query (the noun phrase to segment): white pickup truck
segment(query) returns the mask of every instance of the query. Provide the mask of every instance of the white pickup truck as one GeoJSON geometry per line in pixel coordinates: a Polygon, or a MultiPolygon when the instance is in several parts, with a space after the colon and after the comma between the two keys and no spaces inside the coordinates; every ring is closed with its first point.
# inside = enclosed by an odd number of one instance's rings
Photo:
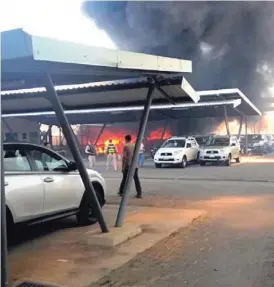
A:
{"type": "Polygon", "coordinates": [[[177,165],[185,168],[188,162],[198,161],[199,157],[199,145],[194,137],[172,137],[164,142],[160,149],[156,153],[154,157],[155,168],[160,168],[164,165],[177,165]]]}
{"type": "Polygon", "coordinates": [[[200,151],[200,156],[199,160],[201,166],[205,166],[207,162],[221,162],[225,164],[226,166],[230,166],[231,162],[234,158],[239,164],[240,160],[241,152],[240,143],[236,136],[231,136],[233,137],[225,136],[215,136],[211,138],[211,139],[200,151]]]}

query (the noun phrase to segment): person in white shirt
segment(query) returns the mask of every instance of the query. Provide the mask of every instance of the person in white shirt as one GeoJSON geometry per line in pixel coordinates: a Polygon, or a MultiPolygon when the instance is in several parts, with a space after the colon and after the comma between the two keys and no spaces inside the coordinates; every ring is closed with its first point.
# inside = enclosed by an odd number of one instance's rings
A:
{"type": "Polygon", "coordinates": [[[142,143],[141,142],[140,151],[139,149],[139,154],[138,163],[139,167],[143,167],[145,158],[144,152],[145,152],[144,144],[142,143]]]}
{"type": "Polygon", "coordinates": [[[95,167],[96,163],[96,156],[97,154],[95,144],[94,146],[93,141],[90,141],[88,145],[87,145],[85,149],[85,153],[86,153],[88,157],[89,167],[91,169],[95,167]]]}

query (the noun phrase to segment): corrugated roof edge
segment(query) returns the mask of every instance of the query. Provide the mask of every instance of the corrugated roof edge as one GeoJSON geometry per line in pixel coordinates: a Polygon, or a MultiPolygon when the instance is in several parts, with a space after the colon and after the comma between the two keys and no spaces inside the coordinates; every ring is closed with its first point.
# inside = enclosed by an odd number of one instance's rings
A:
{"type": "MultiPolygon", "coordinates": [[[[148,77],[143,77],[139,78],[127,79],[110,81],[98,82],[91,82],[82,84],[62,85],[55,86],[55,87],[57,91],[72,90],[88,88],[97,87],[105,87],[119,85],[132,85],[146,83],[148,82],[148,77]]],[[[22,94],[35,93],[44,92],[46,91],[45,87],[36,87],[38,88],[22,89],[12,90],[0,91],[1,95],[9,95],[22,94]]],[[[178,79],[178,80],[183,78],[182,75],[166,75],[162,77],[165,80],[174,80],[178,79]]]]}

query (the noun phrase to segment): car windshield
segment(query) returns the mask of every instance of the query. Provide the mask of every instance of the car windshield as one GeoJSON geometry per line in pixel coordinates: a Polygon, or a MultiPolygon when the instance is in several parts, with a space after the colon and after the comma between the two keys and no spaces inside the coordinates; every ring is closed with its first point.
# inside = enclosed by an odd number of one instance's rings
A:
{"type": "Polygon", "coordinates": [[[206,145],[215,146],[229,146],[229,142],[230,142],[229,138],[226,138],[218,137],[216,138],[212,138],[212,139],[208,141],[206,145]]]}
{"type": "Polygon", "coordinates": [[[181,139],[182,140],[169,140],[165,142],[162,146],[162,148],[174,148],[179,147],[181,148],[185,147],[185,140],[181,139]]]}
{"type": "Polygon", "coordinates": [[[260,135],[248,135],[248,141],[251,142],[257,142],[261,140],[262,138],[262,136],[260,135]]]}
{"type": "Polygon", "coordinates": [[[207,142],[208,138],[203,136],[198,136],[200,137],[195,137],[196,140],[199,145],[205,144],[207,142]]]}

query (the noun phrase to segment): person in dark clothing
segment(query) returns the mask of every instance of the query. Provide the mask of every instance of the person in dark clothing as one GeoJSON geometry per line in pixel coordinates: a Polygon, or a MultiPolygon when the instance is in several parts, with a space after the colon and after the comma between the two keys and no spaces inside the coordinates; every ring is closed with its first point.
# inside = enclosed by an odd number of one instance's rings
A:
{"type": "MultiPolygon", "coordinates": [[[[134,144],[131,143],[132,139],[131,135],[126,135],[125,138],[125,145],[123,149],[122,162],[122,168],[123,178],[121,183],[118,195],[122,196],[124,189],[125,184],[129,170],[130,165],[132,160],[134,149],[134,144]]],[[[134,179],[136,191],[137,193],[136,198],[142,198],[142,190],[138,174],[138,164],[136,168],[135,167],[134,179]]]]}
{"type": "Polygon", "coordinates": [[[86,146],[85,151],[86,155],[88,156],[89,168],[92,169],[95,167],[96,163],[96,156],[97,154],[96,147],[93,142],[94,141],[90,141],[88,145],[86,146]]]}

